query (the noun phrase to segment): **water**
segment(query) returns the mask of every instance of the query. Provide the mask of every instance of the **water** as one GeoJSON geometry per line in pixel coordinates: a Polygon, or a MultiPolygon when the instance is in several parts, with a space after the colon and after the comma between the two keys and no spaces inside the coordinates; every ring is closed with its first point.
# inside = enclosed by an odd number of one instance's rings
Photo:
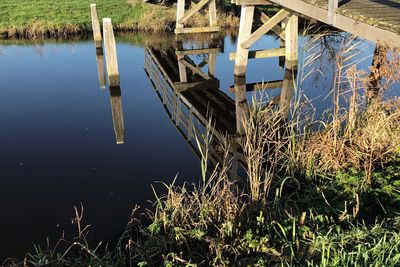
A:
{"type": "MultiPolygon", "coordinates": [[[[64,230],[71,238],[74,227],[70,221],[74,214],[73,207],[82,204],[84,208],[84,223],[92,224],[90,233],[94,241],[103,240],[113,242],[119,237],[129,219],[132,208],[137,204],[149,207],[148,201],[153,199],[151,185],[162,191],[162,186],[155,181],[170,183],[178,173],[177,183],[199,181],[201,174],[199,161],[191,146],[186,141],[163,106],[155,89],[144,71],[145,50],[151,46],[154,51],[163,53],[173,42],[173,37],[137,34],[117,37],[117,46],[121,85],[119,90],[112,90],[100,88],[95,48],[92,40],[30,42],[4,41],[0,46],[0,208],[0,262],[7,257],[22,257],[26,251],[32,251],[32,243],[44,244],[47,236],[54,243],[64,230]],[[113,123],[122,123],[123,115],[123,131],[119,125],[116,134],[113,123]],[[117,138],[123,138],[123,144],[117,144],[117,138]],[[111,102],[114,107],[114,118],[112,112],[111,102]]],[[[317,62],[324,72],[311,75],[301,84],[305,92],[321,111],[330,105],[330,100],[323,97],[328,95],[335,59],[329,56],[328,48],[317,62]]],[[[223,42],[223,51],[217,53],[215,77],[219,79],[219,86],[224,95],[234,100],[235,94],[227,89],[234,84],[233,61],[229,61],[229,53],[236,50],[235,38],[226,35],[223,42]]],[[[278,58],[250,60],[246,82],[254,82],[284,79],[284,69],[279,67],[278,58]]],[[[362,51],[356,58],[367,58],[359,65],[366,70],[371,63],[374,45],[362,41],[362,51]]],[[[279,41],[270,35],[255,44],[254,49],[279,47],[279,41]]],[[[190,40],[184,41],[184,48],[200,46],[205,40],[190,40]]],[[[198,65],[204,56],[189,56],[198,65]]],[[[221,123],[228,127],[230,122],[222,122],[226,114],[220,110],[221,123]]],[[[279,88],[268,91],[271,96],[280,94],[279,88]]],[[[304,47],[307,38],[301,38],[300,50],[304,47]]],[[[298,77],[304,77],[304,72],[300,67],[298,77]]],[[[305,56],[307,52],[300,52],[300,62],[305,56]]],[[[207,74],[207,65],[201,68],[207,74]]]]}

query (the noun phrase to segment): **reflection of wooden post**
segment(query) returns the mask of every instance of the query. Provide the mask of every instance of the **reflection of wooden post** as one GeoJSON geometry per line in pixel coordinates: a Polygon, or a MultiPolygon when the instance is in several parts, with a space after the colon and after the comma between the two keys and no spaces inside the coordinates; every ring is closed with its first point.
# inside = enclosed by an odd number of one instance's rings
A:
{"type": "Polygon", "coordinates": [[[214,52],[212,52],[208,54],[208,73],[210,77],[215,78],[216,70],[216,53],[214,52]]]}
{"type": "Polygon", "coordinates": [[[382,58],[386,57],[387,52],[387,48],[384,48],[377,44],[374,51],[374,54],[372,62],[372,68],[371,72],[369,76],[370,79],[368,87],[368,102],[370,102],[374,99],[379,95],[379,91],[381,87],[381,81],[383,77],[381,75],[380,71],[382,60],[382,58]]]}
{"type": "Polygon", "coordinates": [[[105,89],[106,85],[106,77],[105,72],[104,59],[103,50],[101,49],[96,49],[96,58],[98,70],[98,76],[101,89],[105,89]]]}
{"type": "Polygon", "coordinates": [[[285,73],[284,78],[282,85],[279,104],[279,108],[281,109],[283,114],[285,114],[289,115],[289,112],[291,103],[291,99],[295,88],[295,84],[297,75],[297,67],[292,65],[292,68],[288,69],[288,68],[285,69],[285,73]]]}
{"type": "Polygon", "coordinates": [[[187,72],[186,67],[182,62],[182,61],[184,58],[184,56],[182,55],[178,55],[177,57],[178,61],[179,73],[180,78],[180,82],[188,82],[187,76],[187,72]]]}
{"type": "Polygon", "coordinates": [[[244,130],[243,123],[246,119],[247,102],[246,93],[246,77],[244,76],[235,76],[234,79],[235,98],[236,120],[236,128],[238,136],[244,135],[245,134],[244,130]]]}
{"type": "Polygon", "coordinates": [[[237,76],[241,76],[245,75],[247,67],[249,49],[242,47],[242,43],[251,35],[255,6],[242,6],[241,10],[240,25],[238,37],[236,57],[235,60],[234,74],[237,76]]]}
{"type": "Polygon", "coordinates": [[[285,36],[286,58],[286,68],[291,68],[295,66],[297,66],[298,56],[298,18],[296,15],[292,15],[289,19],[285,30],[285,36]]]}
{"type": "Polygon", "coordinates": [[[97,13],[96,4],[90,4],[91,13],[91,17],[93,34],[94,39],[96,48],[101,48],[102,46],[102,40],[100,28],[100,25],[97,13]]]}
{"type": "Polygon", "coordinates": [[[109,86],[119,86],[120,81],[119,79],[119,75],[117,58],[116,45],[113,30],[112,23],[110,18],[103,18],[103,33],[104,37],[105,49],[106,62],[108,78],[109,86]]]}
{"type": "Polygon", "coordinates": [[[119,86],[115,86],[117,87],[110,87],[110,97],[112,113],[113,124],[116,138],[116,143],[119,144],[123,144],[124,142],[124,123],[122,106],[121,95],[121,91],[119,86]]]}

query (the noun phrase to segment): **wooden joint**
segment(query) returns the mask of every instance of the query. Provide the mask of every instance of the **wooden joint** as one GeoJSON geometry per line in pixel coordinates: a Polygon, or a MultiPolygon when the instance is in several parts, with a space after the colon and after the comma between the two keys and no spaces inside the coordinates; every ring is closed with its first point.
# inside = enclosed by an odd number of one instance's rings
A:
{"type": "Polygon", "coordinates": [[[202,0],[199,2],[187,12],[186,13],[185,15],[178,20],[178,23],[183,24],[185,22],[196,13],[205,5],[211,0],[202,0]]]}

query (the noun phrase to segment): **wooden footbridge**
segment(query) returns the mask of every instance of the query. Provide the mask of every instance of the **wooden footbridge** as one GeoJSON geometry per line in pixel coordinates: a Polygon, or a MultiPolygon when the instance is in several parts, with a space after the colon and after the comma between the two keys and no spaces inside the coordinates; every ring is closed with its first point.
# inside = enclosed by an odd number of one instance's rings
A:
{"type": "MultiPolygon", "coordinates": [[[[286,56],[287,69],[297,66],[298,48],[298,16],[304,16],[324,23],[374,42],[381,42],[400,47],[400,0],[231,0],[237,5],[241,6],[240,26],[236,53],[232,54],[230,58],[235,59],[235,67],[234,74],[238,76],[245,75],[249,58],[261,58],[279,56],[286,56]],[[280,48],[250,51],[250,47],[265,34],[271,31],[280,37],[282,44],[280,48]],[[282,8],[271,18],[257,8],[258,6],[274,5],[282,8]],[[255,19],[261,21],[262,25],[253,31],[255,19]]],[[[215,0],[201,0],[185,13],[185,0],[178,0],[177,13],[176,33],[214,32],[220,30],[216,23],[216,15],[215,0]],[[210,27],[184,29],[184,24],[192,15],[208,4],[209,12],[210,27]]]]}

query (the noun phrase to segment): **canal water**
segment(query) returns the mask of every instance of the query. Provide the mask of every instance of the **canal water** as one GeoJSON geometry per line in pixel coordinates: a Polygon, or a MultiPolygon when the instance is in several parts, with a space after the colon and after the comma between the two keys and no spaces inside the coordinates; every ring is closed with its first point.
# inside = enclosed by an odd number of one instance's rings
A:
{"type": "MultiPolygon", "coordinates": [[[[145,72],[145,58],[149,50],[163,57],[173,48],[174,36],[162,35],[133,34],[117,36],[117,49],[121,86],[110,92],[109,88],[101,88],[102,81],[98,71],[102,68],[102,58],[98,56],[92,40],[48,41],[0,41],[0,262],[9,257],[23,257],[25,252],[33,250],[33,243],[45,245],[47,236],[53,245],[65,230],[66,237],[72,237],[75,229],[70,220],[74,217],[74,206],[84,205],[83,223],[91,225],[89,234],[95,241],[115,242],[122,233],[134,206],[150,207],[149,200],[154,200],[151,184],[161,193],[163,188],[157,181],[171,183],[177,175],[177,185],[185,181],[197,183],[202,177],[199,160],[163,105],[154,83],[145,72]]],[[[346,35],[342,34],[328,35],[312,45],[309,36],[301,37],[297,80],[304,93],[321,112],[330,106],[331,100],[329,96],[336,61],[335,54],[346,35]],[[318,50],[320,54],[311,64],[304,65],[308,56],[318,50]]],[[[229,54],[237,49],[235,35],[226,34],[218,43],[219,50],[215,54],[215,71],[212,76],[217,80],[224,99],[235,99],[235,93],[228,88],[234,84],[233,61],[229,61],[229,54]]],[[[282,80],[286,72],[277,58],[249,60],[247,83],[282,80]]],[[[360,67],[367,70],[371,63],[374,46],[366,41],[358,43],[359,52],[354,60],[361,60],[360,67]]],[[[208,47],[207,37],[184,39],[183,48],[188,49],[208,47]]],[[[254,45],[254,49],[279,47],[279,41],[273,36],[266,36],[254,45]]],[[[190,60],[208,75],[207,54],[189,55],[190,60]]],[[[271,99],[281,91],[277,87],[266,92],[271,99]]],[[[196,75],[194,71],[189,71],[187,75],[196,75]]],[[[249,100],[253,93],[247,92],[249,100]]]]}

